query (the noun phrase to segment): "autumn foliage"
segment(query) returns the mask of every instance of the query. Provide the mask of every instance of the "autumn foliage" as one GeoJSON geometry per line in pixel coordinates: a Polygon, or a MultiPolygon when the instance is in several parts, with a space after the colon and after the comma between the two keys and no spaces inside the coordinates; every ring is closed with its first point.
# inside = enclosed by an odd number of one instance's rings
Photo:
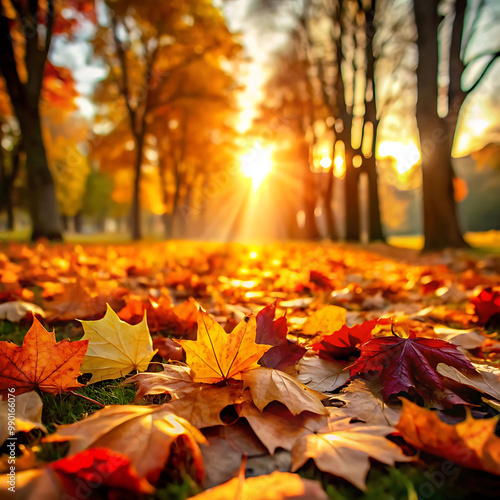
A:
{"type": "Polygon", "coordinates": [[[303,246],[236,247],[181,245],[177,243],[154,246],[93,247],[45,246],[29,247],[14,245],[0,256],[0,312],[7,321],[30,325],[22,346],[0,341],[0,417],[7,422],[9,394],[16,389],[16,432],[26,438],[17,486],[26,499],[37,489],[55,497],[74,493],[78,483],[90,484],[107,470],[98,494],[105,498],[152,494],[165,487],[165,477],[182,469],[205,491],[196,498],[232,498],[236,490],[244,499],[267,483],[266,498],[326,498],[319,484],[292,474],[313,468],[333,485],[349,483],[365,491],[371,467],[401,467],[402,462],[425,468],[426,455],[448,460],[460,467],[499,476],[500,439],[495,434],[500,397],[497,334],[479,325],[482,311],[495,308],[498,274],[482,275],[481,264],[457,274],[445,266],[435,266],[420,259],[403,263],[358,250],[324,246],[312,261],[303,246]],[[93,385],[136,387],[134,403],[109,405],[49,433],[42,412],[41,393],[46,398],[74,397],[93,385]],[[48,464],[35,459],[38,448],[66,444],[66,456],[48,464]],[[40,321],[64,327],[74,338],[57,341],[40,321]],[[443,299],[442,287],[462,293],[461,305],[443,299]],[[247,478],[240,466],[248,457],[247,468],[260,470],[259,477],[247,478]],[[276,460],[286,460],[285,472],[266,474],[277,467],[276,460]],[[385,280],[385,266],[392,266],[391,282],[385,280]],[[351,280],[364,275],[363,287],[351,280]],[[440,283],[440,287],[428,287],[429,279],[440,283]],[[46,434],[35,446],[36,433],[46,434]],[[332,276],[328,284],[316,276],[332,276]],[[480,291],[476,288],[483,280],[487,285],[480,291]],[[427,454],[417,459],[417,449],[427,454]],[[258,467],[264,456],[266,468],[258,467]]]}

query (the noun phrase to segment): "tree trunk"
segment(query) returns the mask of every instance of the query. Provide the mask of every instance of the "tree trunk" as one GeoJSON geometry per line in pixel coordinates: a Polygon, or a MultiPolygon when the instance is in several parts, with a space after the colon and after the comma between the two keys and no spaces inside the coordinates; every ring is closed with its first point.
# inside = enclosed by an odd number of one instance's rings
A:
{"type": "Polygon", "coordinates": [[[140,186],[142,174],[143,146],[144,148],[144,133],[140,133],[135,135],[136,156],[134,168],[134,175],[133,194],[130,218],[131,224],[131,232],[132,240],[136,241],[142,239],[141,203],[140,205],[140,186]]]}
{"type": "Polygon", "coordinates": [[[353,241],[358,242],[360,238],[359,209],[359,196],[358,191],[359,169],[354,168],[353,163],[354,151],[351,145],[351,135],[350,130],[345,136],[339,135],[339,137],[343,137],[345,148],[345,224],[346,231],[345,238],[348,241],[353,241]]]}
{"type": "MultiPolygon", "coordinates": [[[[18,74],[9,22],[4,13],[3,7],[0,6],[0,69],[4,77],[6,85],[21,131],[23,139],[23,148],[26,154],[26,168],[28,176],[29,202],[29,208],[32,221],[31,241],[44,237],[53,240],[62,240],[61,221],[57,204],[53,179],[48,164],[42,136],[39,106],[44,70],[51,39],[54,14],[53,1],[48,1],[47,6],[47,20],[45,38],[43,42],[28,31],[30,19],[25,17],[21,19],[25,33],[25,56],[28,76],[26,83],[22,82],[18,74]]],[[[35,1],[36,12],[34,16],[42,15],[41,10],[35,1]]]]}
{"type": "Polygon", "coordinates": [[[438,88],[438,30],[439,20],[437,10],[438,0],[414,0],[414,10],[418,36],[419,63],[417,69],[417,85],[418,95],[416,115],[420,138],[422,153],[424,243],[424,251],[439,250],[448,247],[467,247],[459,227],[453,188],[453,172],[451,160],[451,143],[446,122],[438,116],[437,110],[438,88]]]}
{"type": "Polygon", "coordinates": [[[328,173],[328,178],[325,193],[323,210],[325,215],[327,232],[327,237],[333,241],[337,240],[337,235],[335,219],[334,214],[332,208],[332,202],[334,191],[335,182],[335,178],[333,172],[333,164],[328,173]]]}
{"type": "Polygon", "coordinates": [[[458,116],[462,105],[467,94],[461,89],[461,79],[464,69],[464,65],[461,59],[461,46],[464,20],[467,0],[456,0],[455,7],[455,16],[452,30],[452,34],[450,48],[450,80],[448,92],[448,112],[445,119],[448,125],[450,141],[453,143],[454,134],[458,120],[458,116]]]}
{"type": "Polygon", "coordinates": [[[375,64],[375,59],[373,49],[373,40],[376,32],[376,28],[374,23],[376,0],[372,0],[370,8],[366,10],[365,28],[366,40],[366,60],[367,86],[371,84],[372,90],[371,99],[367,100],[365,91],[365,122],[371,122],[373,132],[372,139],[371,156],[364,159],[364,170],[368,176],[368,188],[369,202],[368,206],[369,214],[369,241],[378,240],[385,241],[382,227],[379,202],[378,189],[378,177],[376,161],[376,150],[377,134],[379,122],[377,118],[376,105],[375,64]]]}
{"type": "Polygon", "coordinates": [[[19,123],[23,137],[23,146],[26,156],[26,164],[28,188],[30,194],[29,199],[29,207],[32,223],[31,241],[35,241],[40,238],[46,238],[50,240],[62,240],[61,219],[57,203],[54,182],[48,165],[45,148],[43,142],[40,118],[38,107],[29,113],[30,118],[19,123]]]}
{"type": "Polygon", "coordinates": [[[309,240],[314,240],[319,238],[319,233],[316,222],[315,211],[317,201],[316,194],[314,173],[310,170],[309,155],[309,148],[305,140],[301,146],[300,160],[303,165],[303,208],[305,215],[304,227],[302,232],[303,234],[303,238],[309,240]]]}

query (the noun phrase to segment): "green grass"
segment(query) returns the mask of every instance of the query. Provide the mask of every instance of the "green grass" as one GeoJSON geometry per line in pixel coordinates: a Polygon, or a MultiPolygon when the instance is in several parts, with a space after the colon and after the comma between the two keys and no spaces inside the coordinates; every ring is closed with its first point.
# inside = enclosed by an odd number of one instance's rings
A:
{"type": "MultiPolygon", "coordinates": [[[[50,433],[56,430],[54,425],[70,424],[80,420],[85,417],[100,409],[98,405],[70,393],[63,393],[59,395],[45,394],[41,395],[43,406],[42,421],[50,433]]],[[[120,386],[119,383],[125,379],[117,379],[119,380],[105,381],[79,388],[73,391],[105,405],[123,405],[130,404],[135,397],[136,391],[133,385],[120,386]]]]}

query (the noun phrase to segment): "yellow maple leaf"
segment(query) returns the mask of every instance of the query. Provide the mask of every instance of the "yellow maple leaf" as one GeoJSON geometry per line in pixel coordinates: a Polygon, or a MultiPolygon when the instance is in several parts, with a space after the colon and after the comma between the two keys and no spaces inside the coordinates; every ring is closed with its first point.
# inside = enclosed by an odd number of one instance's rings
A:
{"type": "Polygon", "coordinates": [[[229,334],[209,315],[200,309],[198,313],[198,332],[196,341],[182,340],[176,340],[185,350],[187,363],[192,370],[194,382],[215,383],[232,378],[241,379],[240,373],[245,370],[258,367],[257,362],[264,353],[273,346],[255,343],[256,327],[256,320],[254,315],[245,317],[229,334]]]}
{"type": "Polygon", "coordinates": [[[89,340],[88,348],[80,370],[85,373],[92,373],[92,377],[89,383],[93,383],[109,379],[114,379],[125,376],[133,370],[142,371],[146,370],[152,358],[157,351],[153,351],[151,338],[148,328],[145,314],[143,319],[138,325],[131,325],[121,320],[107,303],[107,312],[102,319],[94,321],[81,321],[85,334],[82,340],[89,340]]]}

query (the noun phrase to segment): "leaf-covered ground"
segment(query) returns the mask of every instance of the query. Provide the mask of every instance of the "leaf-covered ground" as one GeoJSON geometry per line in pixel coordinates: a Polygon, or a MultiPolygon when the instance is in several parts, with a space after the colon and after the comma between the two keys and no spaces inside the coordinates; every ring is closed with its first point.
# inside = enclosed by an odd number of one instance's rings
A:
{"type": "Polygon", "coordinates": [[[174,242],[163,244],[109,246],[85,245],[8,244],[0,253],[0,423],[2,491],[14,488],[19,498],[61,498],[64,494],[88,498],[239,498],[464,498],[496,496],[500,485],[500,440],[495,432],[500,411],[500,273],[499,256],[456,251],[423,256],[415,252],[378,245],[368,247],[298,243],[253,246],[230,244],[174,242]]]}

